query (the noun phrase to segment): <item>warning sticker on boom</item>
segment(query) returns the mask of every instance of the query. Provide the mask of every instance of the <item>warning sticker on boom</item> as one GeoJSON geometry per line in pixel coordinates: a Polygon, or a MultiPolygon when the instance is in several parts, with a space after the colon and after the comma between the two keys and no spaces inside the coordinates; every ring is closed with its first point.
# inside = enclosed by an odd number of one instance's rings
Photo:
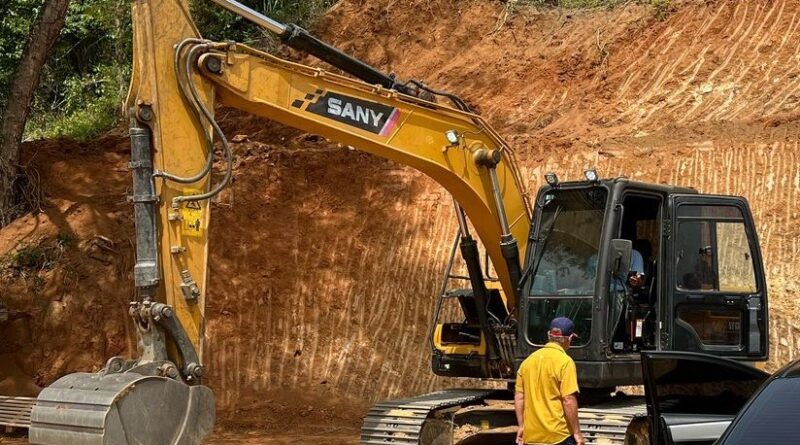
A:
{"type": "MultiPolygon", "coordinates": [[[[204,224],[204,204],[200,201],[185,201],[181,203],[180,211],[181,219],[181,231],[182,235],[193,237],[202,237],[205,229],[204,224]]],[[[183,189],[183,195],[196,195],[201,193],[199,189],[183,189]]]]}

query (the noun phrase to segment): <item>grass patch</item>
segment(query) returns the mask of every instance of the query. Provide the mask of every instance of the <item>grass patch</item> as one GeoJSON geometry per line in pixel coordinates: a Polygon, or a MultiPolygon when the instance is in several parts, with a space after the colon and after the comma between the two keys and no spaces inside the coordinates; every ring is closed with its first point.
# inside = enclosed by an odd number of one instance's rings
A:
{"type": "Polygon", "coordinates": [[[56,236],[56,241],[59,248],[64,249],[72,246],[75,242],[75,238],[72,234],[59,232],[56,236]]]}
{"type": "Polygon", "coordinates": [[[64,251],[74,243],[74,238],[68,235],[59,234],[55,239],[48,239],[44,238],[35,243],[20,243],[14,251],[8,253],[0,258],[0,278],[7,280],[22,280],[31,290],[38,292],[45,288],[49,275],[48,271],[52,270],[58,263],[64,260],[64,251]]]}
{"type": "Polygon", "coordinates": [[[25,270],[41,270],[52,264],[46,251],[46,249],[39,246],[22,245],[15,251],[11,255],[11,266],[16,269],[25,270]]]}
{"type": "Polygon", "coordinates": [[[49,115],[40,115],[32,121],[26,134],[27,139],[40,139],[67,138],[82,141],[88,141],[113,128],[119,121],[118,105],[116,101],[106,100],[91,102],[86,108],[66,114],[56,113],[49,115]]]}
{"type": "Polygon", "coordinates": [[[36,275],[38,272],[50,269],[62,258],[65,250],[69,248],[74,244],[75,240],[73,236],[68,234],[59,233],[54,240],[43,239],[34,244],[24,242],[20,243],[14,251],[10,252],[0,260],[0,268],[23,276],[36,275]]]}
{"type": "Polygon", "coordinates": [[[625,0],[558,0],[547,2],[553,5],[565,8],[611,8],[626,2],[625,0]]]}
{"type": "Polygon", "coordinates": [[[119,124],[121,104],[123,99],[121,95],[120,78],[127,78],[128,66],[98,66],[88,75],[73,75],[65,80],[63,86],[64,91],[54,99],[52,103],[46,104],[38,97],[33,106],[34,111],[26,126],[26,139],[38,139],[67,138],[83,141],[91,140],[119,124]]]}

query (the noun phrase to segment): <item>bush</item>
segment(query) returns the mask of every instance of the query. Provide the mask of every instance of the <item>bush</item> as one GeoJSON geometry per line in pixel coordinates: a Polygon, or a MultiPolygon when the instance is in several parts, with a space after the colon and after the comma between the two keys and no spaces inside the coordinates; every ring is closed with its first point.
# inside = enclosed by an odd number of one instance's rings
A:
{"type": "MultiPolygon", "coordinates": [[[[278,40],[274,35],[206,0],[193,0],[191,4],[192,15],[198,27],[205,38],[218,41],[233,40],[265,50],[275,50],[278,45],[278,40]]],[[[333,4],[336,0],[308,0],[302,1],[280,0],[239,0],[243,4],[252,8],[263,14],[283,23],[294,23],[304,27],[311,26],[316,19],[329,7],[333,4]]]]}
{"type": "Polygon", "coordinates": [[[80,140],[88,140],[113,127],[118,123],[123,99],[119,81],[120,76],[127,80],[129,76],[129,65],[121,66],[101,65],[94,68],[94,72],[87,76],[70,76],[64,79],[61,87],[64,89],[52,98],[56,102],[47,107],[42,102],[44,98],[37,97],[34,107],[36,111],[26,125],[26,138],[52,138],[65,137],[80,140]]]}

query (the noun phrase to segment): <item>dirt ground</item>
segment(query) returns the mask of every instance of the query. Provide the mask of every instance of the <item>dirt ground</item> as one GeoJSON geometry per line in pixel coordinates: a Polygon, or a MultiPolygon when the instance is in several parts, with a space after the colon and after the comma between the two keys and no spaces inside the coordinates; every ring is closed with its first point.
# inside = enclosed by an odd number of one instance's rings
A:
{"type": "MultiPolygon", "coordinates": [[[[603,176],[624,175],[637,180],[690,185],[704,192],[745,195],[754,211],[768,275],[773,329],[786,334],[773,338],[771,369],[797,355],[800,348],[798,281],[800,174],[798,155],[800,80],[800,1],[680,1],[664,12],[632,3],[614,10],[564,11],[520,7],[509,12],[511,2],[438,0],[342,0],[317,29],[327,40],[383,69],[461,94],[514,146],[533,191],[546,171],[556,171],[564,179],[580,177],[583,168],[596,167],[603,176]]],[[[217,113],[234,147],[236,167],[233,185],[212,205],[210,274],[206,333],[207,381],[217,395],[220,420],[213,443],[287,443],[307,439],[334,444],[356,443],[361,415],[377,400],[430,391],[455,383],[431,375],[425,335],[455,226],[450,200],[440,187],[414,171],[340,145],[229,110],[217,113]]],[[[136,344],[125,312],[132,289],[132,230],[127,163],[129,144],[120,130],[92,142],[36,141],[25,145],[25,166],[40,184],[28,197],[40,210],[0,230],[0,297],[12,309],[12,320],[0,327],[0,353],[8,366],[0,367],[0,391],[32,392],[69,372],[99,369],[110,355],[130,355],[136,344]]]]}
{"type": "MultiPolygon", "coordinates": [[[[302,430],[277,432],[272,434],[253,431],[240,432],[236,431],[215,433],[205,443],[209,445],[294,445],[300,443],[310,443],[322,445],[353,445],[358,444],[358,427],[322,427],[310,425],[302,430]]],[[[0,435],[0,445],[28,445],[27,438],[22,435],[14,434],[0,435]]]]}

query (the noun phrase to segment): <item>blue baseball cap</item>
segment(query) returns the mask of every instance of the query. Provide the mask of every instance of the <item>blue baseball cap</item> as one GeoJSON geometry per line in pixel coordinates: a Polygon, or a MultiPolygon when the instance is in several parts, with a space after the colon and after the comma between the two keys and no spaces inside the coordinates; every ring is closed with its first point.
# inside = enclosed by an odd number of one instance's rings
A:
{"type": "Polygon", "coordinates": [[[566,317],[559,317],[552,320],[549,327],[549,332],[551,336],[577,337],[574,331],[574,325],[573,321],[566,317]]]}

